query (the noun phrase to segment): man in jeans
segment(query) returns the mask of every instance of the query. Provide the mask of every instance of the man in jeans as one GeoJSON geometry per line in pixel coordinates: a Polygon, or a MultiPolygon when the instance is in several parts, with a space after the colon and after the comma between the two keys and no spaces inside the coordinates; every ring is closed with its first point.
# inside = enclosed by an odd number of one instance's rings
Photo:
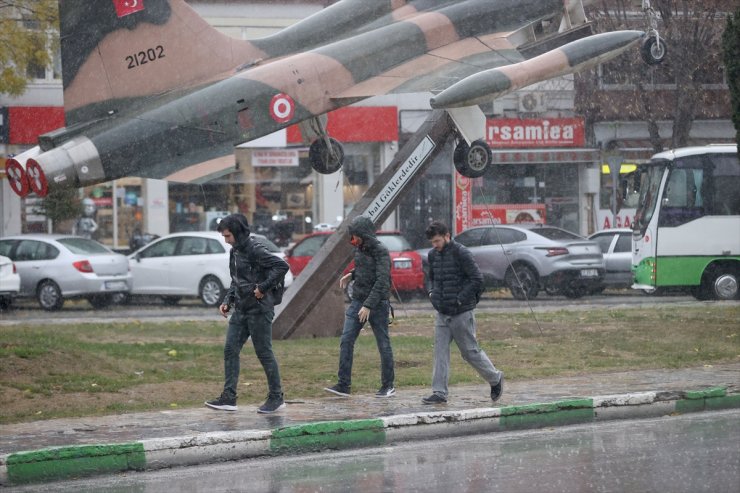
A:
{"type": "Polygon", "coordinates": [[[271,346],[274,312],[273,289],[281,282],[289,267],[286,262],[268,252],[265,247],[251,238],[247,218],[241,214],[231,214],[221,220],[217,228],[224,238],[225,242],[232,246],[229,263],[232,282],[219,308],[220,314],[226,318],[233,305],[235,309],[229,321],[224,348],[224,360],[225,382],[223,392],[219,398],[205,402],[206,406],[219,410],[236,411],[237,387],[240,370],[239,354],[246,341],[251,337],[256,355],[260,361],[267,378],[269,393],[266,402],[258,409],[258,413],[273,413],[285,407],[278,365],[271,346]]]}
{"type": "Polygon", "coordinates": [[[430,297],[432,304],[437,312],[435,325],[434,364],[431,395],[422,399],[423,404],[443,404],[447,402],[450,358],[450,344],[454,339],[464,360],[469,363],[490,386],[490,397],[495,403],[503,392],[504,374],[496,369],[477,341],[475,320],[473,311],[477,304],[482,290],[483,277],[470,251],[462,245],[452,240],[447,226],[440,222],[432,222],[424,233],[433,246],[428,255],[429,277],[432,287],[430,297]]]}
{"type": "Polygon", "coordinates": [[[381,386],[374,396],[381,398],[395,395],[394,380],[394,363],[388,328],[389,317],[390,265],[390,256],[387,249],[376,237],[374,224],[368,217],[358,216],[351,223],[348,229],[351,243],[355,248],[354,257],[354,270],[340,278],[340,288],[344,289],[350,281],[354,281],[351,297],[351,302],[345,313],[345,319],[340,344],[340,354],[337,384],[324,390],[334,394],[347,397],[351,392],[351,376],[353,360],[354,344],[364,324],[369,321],[375,337],[381,360],[381,386]]]}

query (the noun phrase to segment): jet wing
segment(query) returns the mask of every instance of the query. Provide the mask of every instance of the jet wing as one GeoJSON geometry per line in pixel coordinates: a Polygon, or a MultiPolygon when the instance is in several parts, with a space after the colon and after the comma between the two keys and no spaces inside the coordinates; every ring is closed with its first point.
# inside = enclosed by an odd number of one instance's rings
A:
{"type": "Polygon", "coordinates": [[[429,52],[361,82],[333,97],[337,102],[359,99],[381,95],[420,92],[438,93],[463,79],[480,71],[517,63],[525,59],[516,47],[523,41],[525,29],[516,31],[500,32],[480,37],[469,37],[429,52]]]}

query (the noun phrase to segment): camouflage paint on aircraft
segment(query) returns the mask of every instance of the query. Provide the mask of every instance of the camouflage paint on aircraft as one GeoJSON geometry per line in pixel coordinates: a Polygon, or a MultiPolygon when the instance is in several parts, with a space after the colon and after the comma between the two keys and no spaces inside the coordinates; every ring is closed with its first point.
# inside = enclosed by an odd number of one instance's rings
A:
{"type": "MultiPolygon", "coordinates": [[[[252,41],[234,40],[213,29],[182,0],[59,0],[66,127],[39,137],[39,147],[8,161],[6,167],[12,188],[21,196],[33,191],[43,197],[52,186],[80,187],[126,176],[188,179],[233,152],[235,146],[371,96],[383,94],[426,91],[438,94],[433,105],[444,108],[444,90],[462,91],[449,105],[471,104],[509,92],[527,84],[584,68],[622,51],[642,34],[629,31],[614,42],[588,35],[577,43],[555,48],[535,59],[525,60],[523,46],[550,38],[556,46],[565,44],[560,33],[546,31],[534,38],[535,28],[547,19],[553,27],[563,14],[563,0],[342,0],[271,36],[252,41]]],[[[316,140],[319,149],[327,139],[316,140]]]]}

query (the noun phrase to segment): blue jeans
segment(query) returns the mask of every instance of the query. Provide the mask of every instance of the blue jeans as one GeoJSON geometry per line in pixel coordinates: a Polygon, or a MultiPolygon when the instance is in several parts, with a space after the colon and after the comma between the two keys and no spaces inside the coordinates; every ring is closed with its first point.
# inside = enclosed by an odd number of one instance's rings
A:
{"type": "Polygon", "coordinates": [[[278,364],[273,352],[271,343],[272,335],[272,322],[274,315],[274,310],[265,311],[259,306],[246,310],[235,310],[229,321],[224,348],[224,366],[225,376],[224,393],[231,397],[237,397],[237,387],[240,370],[240,360],[239,355],[243,346],[251,336],[256,355],[263,367],[267,380],[270,397],[282,397],[281,383],[278,364]]]}
{"type": "MultiPolygon", "coordinates": [[[[393,387],[394,381],[394,367],[393,354],[388,331],[389,311],[389,300],[383,300],[375,308],[370,311],[369,322],[374,334],[381,360],[381,386],[385,388],[393,387]]],[[[363,304],[359,301],[352,300],[345,313],[345,319],[340,342],[340,353],[338,379],[339,386],[347,389],[351,389],[351,376],[353,361],[354,344],[364,324],[359,321],[358,313],[363,304]]]]}

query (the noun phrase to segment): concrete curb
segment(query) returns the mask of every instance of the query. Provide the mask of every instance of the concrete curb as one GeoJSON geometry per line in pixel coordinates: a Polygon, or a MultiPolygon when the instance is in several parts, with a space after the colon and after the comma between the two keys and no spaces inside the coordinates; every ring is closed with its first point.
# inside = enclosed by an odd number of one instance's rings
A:
{"type": "Polygon", "coordinates": [[[417,440],[546,427],[619,419],[652,417],[701,411],[740,408],[740,394],[728,395],[725,386],[693,391],[660,391],[571,399],[545,403],[454,411],[440,409],[422,413],[398,415],[373,419],[319,422],[260,431],[213,432],[189,436],[143,440],[127,443],[57,447],[0,455],[0,485],[14,485],[134,470],[139,471],[258,457],[375,446],[417,440]]]}

